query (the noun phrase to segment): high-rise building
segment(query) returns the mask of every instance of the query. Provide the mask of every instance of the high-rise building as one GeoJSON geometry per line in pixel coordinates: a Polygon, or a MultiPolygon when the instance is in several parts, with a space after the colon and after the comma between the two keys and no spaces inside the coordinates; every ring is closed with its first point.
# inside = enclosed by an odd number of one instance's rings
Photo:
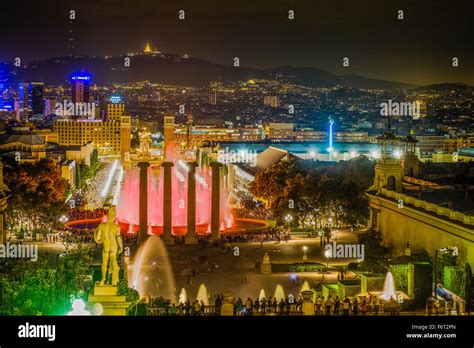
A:
{"type": "Polygon", "coordinates": [[[90,74],[85,71],[75,72],[71,77],[72,87],[72,103],[85,103],[89,102],[90,88],[90,82],[91,78],[90,74]]]}
{"type": "Polygon", "coordinates": [[[32,98],[31,96],[32,101],[31,103],[32,107],[33,115],[43,115],[44,110],[43,89],[43,83],[39,82],[32,82],[31,85],[31,92],[32,98]]]}
{"type": "Polygon", "coordinates": [[[124,104],[118,99],[112,97],[107,105],[107,119],[64,119],[55,121],[53,125],[53,130],[58,133],[59,141],[59,145],[83,145],[89,142],[93,142],[100,154],[120,154],[123,156],[130,151],[131,129],[131,117],[124,115],[124,104]]]}
{"type": "Polygon", "coordinates": [[[30,109],[30,91],[31,93],[30,84],[27,82],[21,82],[20,81],[18,90],[19,98],[19,107],[20,121],[23,122],[28,122],[30,109]]]}
{"type": "Polygon", "coordinates": [[[54,114],[55,114],[56,100],[51,98],[49,98],[45,100],[44,115],[44,116],[48,116],[54,114]]]}
{"type": "Polygon", "coordinates": [[[217,105],[218,104],[219,94],[218,90],[211,90],[209,93],[209,104],[213,105],[217,105]]]}
{"type": "Polygon", "coordinates": [[[125,111],[125,106],[120,96],[115,96],[115,95],[110,97],[109,102],[108,104],[107,102],[107,119],[110,120],[120,120],[121,116],[123,116],[123,115],[125,111]]]}

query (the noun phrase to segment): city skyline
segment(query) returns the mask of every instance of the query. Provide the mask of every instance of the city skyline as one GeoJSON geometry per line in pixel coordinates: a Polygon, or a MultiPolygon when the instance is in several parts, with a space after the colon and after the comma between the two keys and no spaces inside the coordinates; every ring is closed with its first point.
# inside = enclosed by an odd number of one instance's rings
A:
{"type": "MultiPolygon", "coordinates": [[[[413,4],[403,2],[388,6],[367,1],[355,4],[342,0],[331,6],[306,2],[283,1],[273,2],[270,10],[269,3],[264,1],[257,5],[246,2],[222,5],[210,0],[199,6],[187,1],[170,4],[155,4],[146,0],[135,4],[120,1],[111,6],[104,2],[68,2],[64,4],[54,1],[43,4],[33,4],[20,11],[25,24],[14,29],[5,39],[0,59],[7,62],[19,57],[26,61],[65,56],[69,54],[94,56],[119,55],[134,51],[142,51],[148,41],[162,52],[184,54],[231,67],[234,57],[239,57],[241,67],[268,68],[281,66],[312,67],[326,70],[337,75],[360,75],[366,77],[422,85],[449,82],[460,82],[474,84],[473,61],[474,49],[463,43],[469,32],[469,2],[463,1],[455,9],[447,4],[433,4],[423,1],[413,4]],[[71,27],[74,49],[68,51],[68,39],[71,27]],[[75,18],[70,25],[68,17],[70,9],[75,11],[75,18]],[[458,57],[459,67],[453,67],[451,60],[458,57]],[[349,58],[349,66],[343,67],[344,57],[349,58]],[[290,9],[294,11],[294,19],[288,19],[290,9]],[[403,19],[398,19],[398,10],[403,10],[403,19]],[[184,19],[179,18],[179,10],[184,10],[184,19]],[[45,21],[48,15],[58,20],[45,21]],[[436,25],[441,20],[442,26],[436,25]]],[[[7,30],[16,24],[12,20],[18,10],[5,3],[3,12],[11,14],[3,19],[0,25],[7,30]]]]}

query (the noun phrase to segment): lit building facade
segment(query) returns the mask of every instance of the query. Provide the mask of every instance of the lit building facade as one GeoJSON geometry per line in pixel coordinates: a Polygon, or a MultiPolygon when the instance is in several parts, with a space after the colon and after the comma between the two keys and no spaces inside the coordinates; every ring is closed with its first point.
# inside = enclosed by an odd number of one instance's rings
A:
{"type": "Polygon", "coordinates": [[[445,248],[455,248],[458,253],[458,259],[461,264],[470,263],[471,268],[474,264],[474,209],[471,202],[462,197],[467,197],[469,193],[460,190],[431,188],[427,190],[422,186],[415,185],[415,180],[406,180],[402,160],[395,157],[391,151],[387,151],[390,147],[397,146],[400,139],[388,131],[381,139],[383,152],[375,168],[375,178],[373,186],[366,192],[370,206],[370,218],[369,227],[380,233],[384,241],[393,247],[395,254],[402,255],[408,242],[412,249],[420,251],[425,250],[433,257],[437,250],[445,248]]]}

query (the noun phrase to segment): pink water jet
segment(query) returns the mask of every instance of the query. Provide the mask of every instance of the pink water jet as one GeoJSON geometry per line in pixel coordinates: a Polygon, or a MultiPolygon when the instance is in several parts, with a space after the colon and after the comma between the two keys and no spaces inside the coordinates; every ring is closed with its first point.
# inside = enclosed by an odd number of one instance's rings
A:
{"type": "MultiPolygon", "coordinates": [[[[166,156],[166,160],[174,163],[172,170],[172,215],[173,235],[184,235],[187,231],[187,207],[188,177],[187,163],[179,158],[175,147],[169,146],[166,156]]],[[[137,233],[139,224],[139,168],[126,169],[124,182],[117,211],[118,220],[122,230],[128,233],[137,233]]],[[[148,233],[155,235],[162,233],[163,219],[163,171],[158,167],[148,167],[148,194],[147,204],[148,214],[148,233]]],[[[207,167],[197,167],[195,176],[196,184],[196,233],[201,234],[210,233],[211,211],[211,169],[207,167]]],[[[229,198],[223,179],[220,183],[220,231],[232,228],[234,224],[234,220],[229,208],[229,198]]]]}

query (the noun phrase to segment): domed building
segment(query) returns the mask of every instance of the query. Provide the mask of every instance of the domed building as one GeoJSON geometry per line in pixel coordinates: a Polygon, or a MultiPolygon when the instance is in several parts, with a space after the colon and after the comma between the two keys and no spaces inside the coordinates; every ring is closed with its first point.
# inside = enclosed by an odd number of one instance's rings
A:
{"type": "Polygon", "coordinates": [[[3,157],[11,157],[20,162],[33,162],[46,157],[46,143],[42,137],[25,127],[17,127],[4,134],[0,135],[0,155],[3,157]]]}

